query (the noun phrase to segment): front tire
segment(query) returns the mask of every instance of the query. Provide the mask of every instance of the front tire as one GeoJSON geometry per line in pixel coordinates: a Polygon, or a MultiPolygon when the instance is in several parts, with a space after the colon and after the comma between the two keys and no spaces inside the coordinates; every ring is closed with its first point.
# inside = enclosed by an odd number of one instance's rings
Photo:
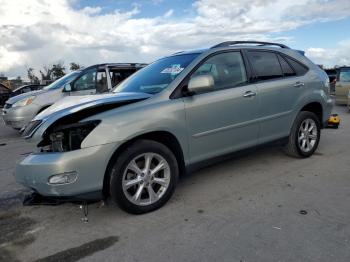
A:
{"type": "Polygon", "coordinates": [[[305,158],[309,157],[314,153],[318,146],[320,139],[321,131],[321,127],[320,122],[318,118],[314,113],[306,111],[301,111],[297,116],[292,127],[288,142],[284,149],[287,155],[299,158],[305,158]]]}
{"type": "Polygon", "coordinates": [[[140,214],[153,211],[164,205],[171,197],[175,189],[179,174],[178,164],[174,155],[169,148],[162,144],[151,140],[139,140],[134,143],[124,151],[121,154],[117,159],[110,173],[110,193],[112,200],[118,204],[124,210],[133,214],[140,214]]]}

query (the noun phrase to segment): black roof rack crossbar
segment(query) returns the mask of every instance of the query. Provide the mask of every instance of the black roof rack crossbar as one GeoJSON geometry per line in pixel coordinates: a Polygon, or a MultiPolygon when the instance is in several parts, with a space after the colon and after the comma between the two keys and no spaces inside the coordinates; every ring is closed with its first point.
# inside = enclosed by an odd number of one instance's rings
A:
{"type": "Polygon", "coordinates": [[[267,42],[255,41],[228,41],[217,44],[211,47],[211,49],[221,47],[226,47],[234,45],[245,44],[255,44],[261,46],[278,46],[282,48],[290,49],[289,47],[283,44],[267,42]]]}

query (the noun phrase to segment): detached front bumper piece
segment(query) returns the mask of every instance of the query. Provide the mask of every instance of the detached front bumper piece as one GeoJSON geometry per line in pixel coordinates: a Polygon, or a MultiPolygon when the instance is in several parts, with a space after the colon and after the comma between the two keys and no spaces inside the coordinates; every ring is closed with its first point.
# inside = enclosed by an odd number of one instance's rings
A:
{"type": "Polygon", "coordinates": [[[35,192],[33,192],[24,196],[23,203],[24,207],[25,206],[46,205],[53,206],[59,205],[65,203],[86,204],[94,203],[100,201],[102,198],[102,194],[99,190],[98,192],[89,193],[88,195],[84,195],[71,197],[53,197],[40,195],[39,193],[35,192]]]}
{"type": "Polygon", "coordinates": [[[67,152],[53,153],[35,153],[28,156],[16,166],[15,177],[18,182],[26,187],[31,189],[40,195],[47,197],[57,197],[80,198],[92,199],[96,198],[96,193],[100,192],[102,198],[103,181],[109,159],[117,148],[115,142],[110,144],[100,145],[67,152]],[[55,179],[62,174],[63,179],[55,179]],[[58,180],[60,183],[53,183],[58,180]],[[68,174],[66,179],[64,176],[68,174]]]}

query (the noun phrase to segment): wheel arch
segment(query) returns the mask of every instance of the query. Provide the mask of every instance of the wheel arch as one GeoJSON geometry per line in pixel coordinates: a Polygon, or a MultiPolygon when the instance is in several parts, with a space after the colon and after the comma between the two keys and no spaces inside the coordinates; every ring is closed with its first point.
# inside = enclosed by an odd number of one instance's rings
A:
{"type": "Polygon", "coordinates": [[[179,141],[174,134],[167,131],[154,131],[145,133],[132,138],[121,145],[117,148],[109,160],[105,173],[104,177],[103,186],[103,196],[108,198],[109,194],[109,188],[110,172],[116,159],[121,152],[136,141],[143,139],[155,141],[161,143],[169,148],[172,152],[176,158],[179,165],[179,173],[182,174],[186,172],[185,162],[184,157],[183,151],[181,145],[179,141]]]}
{"type": "Polygon", "coordinates": [[[300,111],[306,111],[314,113],[318,118],[320,122],[321,126],[323,123],[323,108],[321,103],[316,101],[312,102],[311,102],[303,106],[300,111]]]}

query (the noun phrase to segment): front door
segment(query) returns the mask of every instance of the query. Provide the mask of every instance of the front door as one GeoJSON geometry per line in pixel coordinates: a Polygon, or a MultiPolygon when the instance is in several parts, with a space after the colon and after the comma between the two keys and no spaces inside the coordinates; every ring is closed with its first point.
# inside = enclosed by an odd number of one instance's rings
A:
{"type": "Polygon", "coordinates": [[[108,92],[108,85],[107,76],[105,68],[99,68],[101,69],[93,68],[92,68],[83,73],[83,74],[72,83],[72,91],[69,95],[91,95],[97,93],[101,93],[108,92]]]}
{"type": "Polygon", "coordinates": [[[242,56],[239,51],[231,51],[217,54],[208,58],[191,76],[206,74],[211,74],[214,79],[214,87],[213,91],[205,93],[192,95],[184,98],[189,139],[191,163],[217,156],[251,146],[256,144],[259,126],[257,121],[259,109],[256,101],[257,91],[255,85],[249,84],[242,56]]]}

